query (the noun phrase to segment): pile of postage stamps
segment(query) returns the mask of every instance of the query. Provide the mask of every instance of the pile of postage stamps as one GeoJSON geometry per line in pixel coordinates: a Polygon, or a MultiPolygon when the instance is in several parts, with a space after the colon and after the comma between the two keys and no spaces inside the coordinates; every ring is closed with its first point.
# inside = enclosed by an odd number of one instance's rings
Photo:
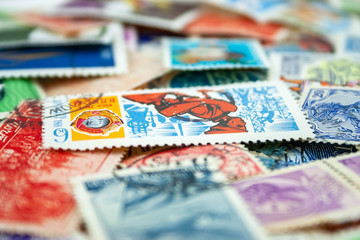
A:
{"type": "Polygon", "coordinates": [[[360,1],[247,1],[243,0],[175,1],[82,1],[72,0],[40,7],[0,8],[0,101],[0,239],[114,240],[179,239],[271,239],[275,240],[332,239],[356,240],[360,238],[360,77],[360,1]]]}

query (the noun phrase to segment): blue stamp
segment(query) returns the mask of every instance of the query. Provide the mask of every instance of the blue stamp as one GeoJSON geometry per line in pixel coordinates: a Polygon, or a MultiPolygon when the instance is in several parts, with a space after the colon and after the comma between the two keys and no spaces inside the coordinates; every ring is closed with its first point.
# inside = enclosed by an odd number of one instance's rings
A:
{"type": "Polygon", "coordinates": [[[360,138],[360,91],[356,89],[343,87],[335,88],[318,87],[316,88],[310,88],[303,96],[301,103],[303,110],[306,112],[313,127],[316,138],[343,142],[346,141],[359,144],[360,138]]]}
{"type": "Polygon", "coordinates": [[[165,39],[163,43],[165,52],[165,64],[168,69],[187,70],[219,69],[232,69],[239,68],[243,69],[250,68],[268,68],[268,62],[260,43],[254,40],[226,39],[192,39],[171,38],[165,39]]]}
{"type": "Polygon", "coordinates": [[[124,239],[197,239],[201,240],[222,239],[262,239],[262,232],[259,226],[253,226],[253,220],[234,193],[229,189],[221,188],[222,176],[217,176],[218,172],[214,173],[204,166],[195,166],[186,168],[153,172],[140,172],[126,175],[120,171],[113,175],[109,174],[103,177],[91,178],[80,180],[75,191],[82,196],[78,198],[80,207],[81,205],[84,211],[89,211],[91,218],[86,218],[91,233],[94,239],[107,239],[111,240],[124,239]],[[228,196],[232,195],[235,199],[228,196]]]}
{"type": "Polygon", "coordinates": [[[80,76],[99,75],[120,74],[125,72],[127,68],[126,63],[126,59],[125,46],[122,40],[118,37],[122,35],[122,29],[120,25],[114,24],[110,24],[108,29],[111,29],[111,35],[108,42],[104,43],[100,41],[88,42],[81,42],[70,44],[57,44],[42,46],[36,45],[16,47],[7,47],[0,48],[0,77],[12,77],[25,76],[29,77],[48,76],[80,76]]]}
{"type": "Polygon", "coordinates": [[[294,141],[289,142],[278,142],[256,143],[247,144],[246,146],[248,149],[262,154],[255,155],[260,159],[267,168],[271,170],[278,169],[290,166],[301,165],[301,164],[324,159],[339,156],[343,154],[348,153],[356,152],[357,150],[354,145],[330,143],[318,143],[314,142],[294,141]]]}
{"type": "Polygon", "coordinates": [[[288,144],[288,148],[285,155],[281,158],[280,162],[283,163],[281,166],[290,166],[299,165],[310,162],[329,158],[339,156],[346,153],[356,152],[357,151],[355,146],[351,145],[341,144],[343,145],[329,143],[325,143],[303,142],[297,141],[288,144]]]}
{"type": "MultiPolygon", "coordinates": [[[[55,110],[51,105],[55,98],[47,98],[45,103],[46,111],[44,115],[45,136],[45,146],[49,144],[60,148],[71,149],[83,146],[87,142],[86,146],[90,148],[110,146],[155,145],[190,143],[225,143],[274,140],[306,139],[314,136],[310,125],[306,120],[304,115],[286,86],[280,82],[250,82],[248,83],[234,84],[208,87],[176,88],[144,90],[112,93],[106,93],[102,95],[102,99],[108,96],[118,100],[116,108],[112,109],[112,105],[101,105],[101,111],[111,111],[121,117],[122,124],[120,126],[121,131],[113,130],[115,134],[110,136],[111,140],[102,135],[87,140],[75,139],[71,129],[71,125],[64,124],[63,128],[69,132],[69,141],[63,142],[53,141],[54,125],[48,116],[53,116],[55,110]]],[[[80,102],[87,98],[81,96],[75,96],[71,101],[80,102]]],[[[59,137],[66,137],[65,131],[58,132],[59,137]]],[[[86,101],[90,101],[88,96],[86,101]]],[[[64,98],[64,101],[70,101],[64,98]]]]}
{"type": "Polygon", "coordinates": [[[287,98],[278,86],[258,83],[254,86],[249,83],[248,87],[240,85],[234,85],[226,88],[204,89],[189,88],[182,90],[178,89],[174,90],[170,89],[165,92],[141,92],[138,94],[130,94],[122,95],[125,112],[125,120],[129,130],[128,137],[135,138],[181,136],[207,136],[217,134],[228,134],[241,133],[240,138],[243,139],[248,135],[260,134],[277,134],[281,132],[290,132],[294,133],[300,131],[302,120],[296,120],[294,113],[296,111],[295,106],[289,106],[287,98]]]}
{"type": "Polygon", "coordinates": [[[360,52],[360,36],[350,35],[346,37],[345,42],[345,53],[355,53],[359,54],[360,52]]]}
{"type": "Polygon", "coordinates": [[[252,82],[261,80],[265,80],[269,77],[267,71],[263,70],[234,70],[225,70],[203,71],[173,71],[160,77],[146,83],[139,88],[176,88],[204,86],[213,86],[227,84],[246,82],[252,82]]]}

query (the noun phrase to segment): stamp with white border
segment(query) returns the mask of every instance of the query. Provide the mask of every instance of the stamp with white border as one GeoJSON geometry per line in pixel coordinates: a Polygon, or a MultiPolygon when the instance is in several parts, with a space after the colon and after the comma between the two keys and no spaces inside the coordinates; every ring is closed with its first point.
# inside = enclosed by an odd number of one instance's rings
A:
{"type": "Polygon", "coordinates": [[[269,65],[267,58],[262,47],[258,41],[249,39],[234,39],[198,38],[163,38],[164,61],[165,67],[169,69],[180,70],[197,70],[220,69],[266,69],[269,65]]]}
{"type": "Polygon", "coordinates": [[[289,231],[297,228],[313,226],[317,224],[341,222],[358,219],[360,212],[358,208],[360,201],[360,195],[357,189],[325,164],[321,162],[314,162],[301,166],[275,171],[269,174],[246,179],[232,184],[239,194],[247,203],[252,212],[268,231],[274,232],[283,231],[289,231]]]}
{"type": "Polygon", "coordinates": [[[129,238],[136,239],[185,239],[189,237],[196,239],[246,239],[250,240],[257,239],[267,239],[262,228],[246,208],[243,201],[237,197],[235,192],[231,188],[223,187],[224,176],[220,172],[212,171],[208,167],[201,165],[161,171],[142,172],[134,168],[118,171],[113,174],[96,175],[73,179],[74,192],[84,219],[89,228],[91,239],[125,239],[129,238]]]}
{"type": "Polygon", "coordinates": [[[115,23],[111,23],[108,27],[111,34],[109,43],[96,43],[83,45],[78,43],[73,45],[68,44],[51,46],[31,46],[16,48],[0,48],[0,59],[3,63],[0,68],[0,77],[51,77],[92,76],[122,74],[127,71],[127,64],[125,48],[123,40],[123,34],[122,25],[115,23]]]}
{"type": "Polygon", "coordinates": [[[354,144],[358,145],[360,142],[359,125],[360,113],[359,115],[360,94],[360,90],[356,88],[344,87],[313,87],[309,88],[306,88],[300,100],[300,103],[303,110],[307,114],[309,121],[313,127],[315,136],[316,139],[325,140],[332,142],[354,144]]]}
{"type": "Polygon", "coordinates": [[[255,82],[248,83],[208,87],[159,89],[149,90],[106,93],[101,95],[58,96],[45,99],[43,116],[44,122],[44,146],[59,149],[90,149],[117,146],[134,146],[184,144],[231,143],[239,142],[275,140],[305,139],[313,137],[313,133],[304,115],[286,87],[283,83],[255,82]],[[109,110],[113,118],[104,115],[98,126],[85,125],[99,132],[112,124],[115,130],[107,134],[86,132],[79,131],[80,125],[87,121],[85,116],[78,124],[71,124],[84,112],[88,112],[92,116],[109,110]],[[61,126],[56,124],[57,120],[62,120],[61,126]]]}

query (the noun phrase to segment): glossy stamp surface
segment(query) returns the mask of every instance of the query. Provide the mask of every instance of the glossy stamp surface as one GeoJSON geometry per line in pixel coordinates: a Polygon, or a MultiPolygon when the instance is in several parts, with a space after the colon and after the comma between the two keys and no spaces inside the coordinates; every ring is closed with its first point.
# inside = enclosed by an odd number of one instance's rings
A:
{"type": "MultiPolygon", "coordinates": [[[[258,83],[240,84],[202,88],[167,89],[110,93],[99,96],[61,96],[46,99],[44,103],[44,143],[46,147],[81,149],[110,146],[155,145],[190,143],[220,143],[277,139],[302,138],[313,137],[312,132],[302,113],[288,92],[284,85],[271,83],[257,82],[258,83]],[[114,123],[119,128],[106,135],[78,131],[85,120],[71,125],[84,112],[94,114],[98,111],[111,111],[116,117],[118,124],[114,123]]],[[[106,128],[114,120],[109,119],[100,126],[91,126],[94,130],[99,131],[106,128]]]]}
{"type": "MultiPolygon", "coordinates": [[[[310,164],[301,168],[290,169],[286,171],[275,173],[268,176],[262,176],[255,178],[245,180],[233,184],[239,194],[243,197],[259,220],[270,230],[277,230],[297,227],[305,225],[310,226],[316,223],[327,221],[341,221],[343,217],[352,212],[360,202],[360,196],[354,189],[349,187],[345,182],[325,167],[321,165],[310,164]]],[[[354,215],[358,214],[355,210],[354,215]]]]}
{"type": "Polygon", "coordinates": [[[352,88],[338,87],[340,88],[322,87],[316,87],[312,88],[309,88],[304,94],[301,101],[302,109],[306,112],[313,127],[316,138],[324,139],[341,142],[347,142],[357,144],[360,142],[360,136],[359,132],[360,128],[359,124],[360,114],[359,110],[360,98],[360,91],[356,89],[352,88]]]}
{"type": "Polygon", "coordinates": [[[164,39],[163,43],[165,58],[165,66],[170,69],[187,70],[217,69],[252,68],[267,68],[268,64],[267,59],[261,46],[256,40],[251,40],[241,39],[237,40],[225,39],[191,39],[170,38],[164,39]]]}
{"type": "Polygon", "coordinates": [[[220,188],[222,176],[218,173],[209,171],[207,167],[197,166],[163,171],[140,172],[136,171],[132,173],[118,171],[116,175],[90,176],[83,179],[77,179],[74,183],[76,196],[93,239],[185,239],[189,238],[204,239],[263,239],[262,231],[258,226],[253,226],[253,220],[241,203],[236,201],[236,193],[220,188]]]}

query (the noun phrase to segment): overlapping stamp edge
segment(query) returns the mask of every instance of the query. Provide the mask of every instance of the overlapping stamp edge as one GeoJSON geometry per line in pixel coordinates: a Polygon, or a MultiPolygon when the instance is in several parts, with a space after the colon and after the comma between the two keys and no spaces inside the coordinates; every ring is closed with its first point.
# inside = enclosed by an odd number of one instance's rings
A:
{"type": "MultiPolygon", "coordinates": [[[[268,233],[283,233],[290,232],[295,230],[308,229],[309,227],[320,226],[323,224],[334,222],[338,223],[356,220],[358,220],[360,215],[360,209],[354,211],[354,208],[344,210],[338,210],[330,213],[322,214],[319,216],[310,216],[313,218],[310,219],[306,216],[293,220],[288,220],[268,226],[263,225],[267,229],[268,233]]],[[[273,170],[270,172],[260,175],[251,176],[245,179],[236,182],[240,182],[260,178],[264,178],[294,172],[292,171],[303,170],[312,166],[318,166],[321,168],[349,190],[360,198],[360,190],[350,181],[341,174],[337,171],[336,171],[326,163],[320,161],[311,162],[305,163],[301,165],[293,166],[285,168],[273,170]]],[[[243,197],[240,194],[237,195],[241,198],[243,197]]],[[[250,210],[251,211],[250,207],[251,206],[247,205],[250,210]]]]}
{"type": "MultiPolygon", "coordinates": [[[[157,148],[132,156],[127,157],[126,159],[122,158],[117,166],[118,171],[119,170],[133,168],[132,166],[128,166],[122,162],[132,158],[132,163],[135,163],[142,159],[151,155],[167,151],[175,150],[179,147],[181,148],[184,147],[195,148],[199,146],[206,146],[206,144],[202,144],[196,145],[192,144],[187,146],[186,145],[176,146],[175,145],[167,147],[161,147],[157,148]]],[[[240,143],[241,144],[220,144],[222,145],[233,146],[241,149],[244,153],[249,158],[259,167],[262,172],[254,174],[246,174],[245,176],[230,181],[237,181],[246,178],[250,176],[261,175],[270,171],[252,152],[247,149],[245,145],[240,143]]],[[[137,169],[143,170],[142,169],[146,170],[149,169],[150,171],[163,170],[173,169],[180,166],[173,164],[164,165],[166,164],[162,164],[155,167],[141,167],[137,169]]],[[[184,162],[190,162],[190,159],[184,162]]],[[[209,165],[213,164],[210,161],[209,165]]],[[[194,163],[193,166],[197,166],[194,163]]]]}
{"type": "MultiPolygon", "coordinates": [[[[198,63],[197,66],[192,66],[184,64],[175,66],[172,63],[172,55],[171,48],[170,44],[171,40],[176,40],[181,38],[169,37],[162,39],[163,60],[163,64],[166,69],[177,70],[206,70],[229,69],[268,69],[270,65],[267,57],[263,48],[258,40],[247,38],[242,38],[237,40],[249,42],[247,44],[251,45],[251,46],[258,55],[262,62],[263,66],[258,66],[250,65],[235,63],[212,63],[202,64],[198,63]]],[[[196,41],[207,40],[229,40],[234,41],[234,39],[227,39],[205,38],[187,38],[186,40],[192,41],[192,40],[196,41]]]]}
{"type": "MultiPolygon", "coordinates": [[[[344,153],[335,157],[323,158],[307,162],[302,162],[301,164],[297,165],[293,165],[272,170],[267,168],[268,172],[268,173],[265,174],[276,172],[286,171],[295,168],[300,168],[303,166],[307,166],[307,164],[319,163],[322,162],[327,164],[325,165],[329,165],[328,161],[329,162],[330,162],[334,161],[331,159],[341,159],[351,157],[351,155],[354,155],[359,154],[360,156],[360,146],[355,146],[357,150],[356,152],[350,152],[344,153]]],[[[257,156],[262,156],[275,159],[279,159],[276,157],[267,155],[263,153],[251,150],[249,150],[246,147],[244,148],[257,158],[257,156]]],[[[310,140],[298,140],[300,141],[308,143],[329,143],[331,142],[324,141],[320,141],[317,139],[312,139],[310,140]]],[[[292,141],[280,140],[282,141],[276,140],[272,142],[277,142],[292,143],[292,141]]],[[[332,144],[336,144],[340,146],[342,145],[346,145],[347,144],[335,143],[330,143],[332,144]]],[[[259,141],[257,141],[257,143],[262,143],[259,141]]],[[[262,161],[258,159],[260,162],[262,161]]],[[[355,178],[357,177],[355,174],[355,178]]],[[[272,141],[267,141],[270,142],[272,141]]]]}
{"type": "MultiPolygon", "coordinates": [[[[302,112],[304,113],[307,120],[311,125],[312,120],[308,116],[306,112],[302,108],[304,102],[308,96],[309,92],[313,89],[330,89],[349,90],[356,91],[360,92],[360,89],[351,87],[343,86],[337,86],[333,85],[335,86],[306,86],[301,94],[301,96],[298,102],[299,107],[300,107],[302,112]]],[[[314,133],[313,141],[317,142],[318,143],[322,142],[326,143],[326,142],[330,143],[345,144],[360,145],[360,141],[336,140],[338,139],[317,138],[315,134],[314,133]]],[[[310,127],[313,129],[313,126],[310,127]]]]}
{"type": "MultiPolygon", "coordinates": [[[[69,150],[88,150],[105,148],[122,147],[140,146],[144,147],[149,146],[169,146],[174,145],[179,146],[183,144],[187,145],[196,144],[194,145],[205,144],[218,144],[250,142],[254,140],[262,142],[267,140],[271,141],[278,140],[304,140],[313,138],[314,135],[309,123],[306,119],[306,115],[299,107],[289,89],[283,83],[279,82],[278,83],[262,81],[258,81],[256,82],[248,82],[214,86],[200,87],[192,87],[191,90],[206,89],[221,89],[235,87],[245,87],[276,86],[280,90],[283,98],[291,101],[286,101],[286,106],[290,109],[293,116],[299,127],[299,131],[285,132],[276,132],[270,134],[266,133],[243,133],[219,134],[211,139],[207,136],[166,137],[161,139],[155,139],[145,139],[140,142],[138,138],[128,139],[121,139],[117,138],[113,139],[101,139],[94,144],[94,140],[83,140],[79,142],[72,142],[68,144],[60,146],[56,146],[48,141],[45,134],[52,128],[50,123],[43,119],[48,118],[44,110],[42,114],[43,122],[43,147],[47,148],[69,150]]],[[[171,91],[183,91],[187,88],[158,88],[160,89],[134,90],[101,94],[97,94],[101,97],[111,95],[121,96],[123,94],[133,94],[171,91]]],[[[79,98],[85,95],[78,94],[76,95],[63,95],[47,98],[44,101],[57,97],[68,98],[79,98]]],[[[95,96],[96,94],[91,94],[95,96]]]]}
{"type": "Polygon", "coordinates": [[[356,173],[350,170],[350,169],[339,162],[341,160],[348,159],[354,157],[360,157],[360,151],[352,153],[346,154],[339,156],[326,159],[324,159],[324,163],[326,164],[339,174],[351,184],[354,185],[360,192],[360,176],[356,175],[356,173]]]}
{"type": "Polygon", "coordinates": [[[108,67],[85,67],[51,68],[37,68],[27,69],[5,70],[0,70],[0,78],[23,77],[66,77],[81,76],[83,77],[100,76],[112,75],[125,73],[127,70],[127,58],[125,48],[125,44],[123,38],[123,29],[122,25],[116,23],[112,23],[110,27],[114,28],[113,33],[113,38],[111,43],[113,47],[114,66],[108,67]]]}
{"type": "MultiPolygon", "coordinates": [[[[83,186],[83,183],[87,181],[94,181],[106,178],[115,178],[120,177],[116,175],[117,171],[121,176],[131,175],[142,174],[141,170],[137,168],[128,168],[124,171],[118,170],[112,173],[101,173],[84,176],[75,177],[70,180],[73,190],[73,194],[76,201],[82,217],[89,230],[90,239],[104,239],[106,235],[105,231],[103,230],[96,214],[90,201],[90,197],[88,196],[87,192],[83,186]]],[[[256,240],[257,239],[267,239],[266,234],[264,228],[258,220],[252,213],[243,199],[238,196],[234,189],[224,186],[222,188],[225,194],[233,206],[241,217],[247,220],[247,226],[250,226],[252,228],[251,233],[257,236],[256,240]]],[[[193,167],[194,166],[184,166],[179,168],[167,169],[156,169],[150,170],[145,173],[160,172],[165,170],[176,171],[177,169],[193,167]]]]}

